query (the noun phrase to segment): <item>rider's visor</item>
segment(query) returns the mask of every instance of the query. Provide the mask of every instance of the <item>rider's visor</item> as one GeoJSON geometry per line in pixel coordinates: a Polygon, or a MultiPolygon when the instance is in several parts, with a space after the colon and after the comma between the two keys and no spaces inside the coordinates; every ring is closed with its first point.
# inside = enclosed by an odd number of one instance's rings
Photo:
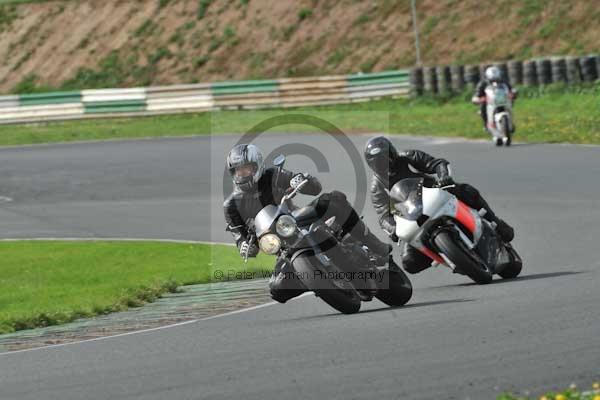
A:
{"type": "Polygon", "coordinates": [[[247,177],[252,176],[256,172],[257,168],[256,164],[247,164],[245,165],[239,166],[235,168],[234,173],[236,177],[247,177]]]}

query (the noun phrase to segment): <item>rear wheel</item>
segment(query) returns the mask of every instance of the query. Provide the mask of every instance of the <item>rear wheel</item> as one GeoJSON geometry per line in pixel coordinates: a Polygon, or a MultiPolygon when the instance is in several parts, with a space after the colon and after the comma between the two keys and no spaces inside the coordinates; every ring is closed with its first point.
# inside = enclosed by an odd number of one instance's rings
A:
{"type": "Polygon", "coordinates": [[[439,250],[451,260],[460,271],[467,275],[475,282],[479,284],[486,284],[491,282],[493,277],[492,273],[486,265],[472,254],[460,240],[455,240],[452,234],[446,231],[442,231],[435,236],[434,241],[439,250]]]}
{"type": "Polygon", "coordinates": [[[361,299],[351,283],[343,279],[327,279],[326,276],[331,275],[343,276],[340,270],[332,264],[326,271],[320,261],[312,253],[306,253],[298,256],[293,262],[293,267],[302,283],[310,290],[314,292],[320,298],[335,309],[345,314],[352,314],[360,311],[361,299]]]}
{"type": "Polygon", "coordinates": [[[390,266],[390,269],[383,270],[384,274],[381,282],[385,287],[378,290],[375,297],[384,303],[390,306],[402,306],[410,300],[413,292],[412,285],[405,273],[397,267],[390,266]]]}

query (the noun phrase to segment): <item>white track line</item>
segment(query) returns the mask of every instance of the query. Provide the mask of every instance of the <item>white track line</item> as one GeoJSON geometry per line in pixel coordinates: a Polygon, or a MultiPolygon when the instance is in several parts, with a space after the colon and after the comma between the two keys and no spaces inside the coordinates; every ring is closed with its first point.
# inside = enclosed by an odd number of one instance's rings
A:
{"type": "MultiPolygon", "coordinates": [[[[84,343],[93,342],[115,338],[157,331],[191,324],[215,319],[251,311],[274,305],[279,303],[274,301],[267,303],[258,305],[225,313],[188,321],[152,328],[129,332],[113,335],[72,342],[45,346],[27,349],[18,350],[5,352],[6,353],[0,353],[0,357],[12,355],[13,354],[29,352],[54,348],[63,347],[84,343]]],[[[295,300],[310,294],[312,292],[307,292],[291,300],[295,300]]]]}
{"type": "Polygon", "coordinates": [[[234,246],[234,244],[227,242],[196,241],[190,240],[165,239],[147,238],[137,238],[107,237],[91,237],[81,238],[59,237],[40,237],[38,238],[6,238],[0,239],[0,242],[38,241],[58,241],[103,242],[111,241],[120,242],[148,242],[171,243],[194,244],[221,245],[234,246]]]}

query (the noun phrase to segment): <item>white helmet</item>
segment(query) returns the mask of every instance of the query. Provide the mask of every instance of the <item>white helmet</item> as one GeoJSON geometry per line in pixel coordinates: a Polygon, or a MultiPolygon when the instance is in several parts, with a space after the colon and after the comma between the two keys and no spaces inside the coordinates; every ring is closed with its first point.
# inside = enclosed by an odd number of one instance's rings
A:
{"type": "Polygon", "coordinates": [[[227,168],[234,184],[242,190],[246,192],[254,190],[263,173],[264,169],[263,156],[260,150],[257,146],[250,144],[238,144],[231,149],[227,158],[227,168]]]}
{"type": "Polygon", "coordinates": [[[485,78],[490,81],[493,82],[502,80],[501,79],[501,74],[502,76],[500,69],[496,66],[489,66],[485,71],[485,78]]]}

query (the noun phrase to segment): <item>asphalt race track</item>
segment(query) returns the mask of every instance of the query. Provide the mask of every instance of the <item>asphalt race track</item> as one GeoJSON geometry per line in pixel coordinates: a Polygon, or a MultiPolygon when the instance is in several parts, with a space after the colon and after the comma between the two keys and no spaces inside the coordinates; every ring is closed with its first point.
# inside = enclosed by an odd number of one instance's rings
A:
{"type": "MultiPolygon", "coordinates": [[[[70,345],[0,355],[0,399],[250,399],[364,398],[455,399],[493,399],[504,390],[529,391],[533,394],[549,389],[563,389],[573,382],[588,388],[600,375],[600,260],[598,256],[600,216],[600,147],[552,145],[519,145],[500,150],[485,142],[399,137],[393,139],[401,148],[419,148],[451,160],[456,180],[469,182],[479,188],[499,214],[516,227],[515,244],[526,264],[521,278],[478,287],[444,269],[428,270],[412,278],[416,294],[407,307],[391,309],[376,301],[364,305],[360,314],[341,316],[310,294],[283,305],[276,304],[223,317],[160,330],[70,345]]],[[[232,136],[73,144],[0,149],[0,237],[5,238],[62,237],[127,237],[228,241],[221,213],[223,168],[226,151],[240,138],[232,136]]],[[[289,156],[288,168],[317,173],[326,189],[341,189],[353,200],[366,183],[354,180],[355,170],[345,148],[327,135],[271,134],[257,140],[266,154],[287,143],[305,143],[327,156],[328,171],[317,172],[314,163],[302,155],[289,156]]],[[[370,227],[378,228],[368,198],[363,213],[370,227]]],[[[352,141],[361,153],[367,136],[352,136],[352,141]]]]}

